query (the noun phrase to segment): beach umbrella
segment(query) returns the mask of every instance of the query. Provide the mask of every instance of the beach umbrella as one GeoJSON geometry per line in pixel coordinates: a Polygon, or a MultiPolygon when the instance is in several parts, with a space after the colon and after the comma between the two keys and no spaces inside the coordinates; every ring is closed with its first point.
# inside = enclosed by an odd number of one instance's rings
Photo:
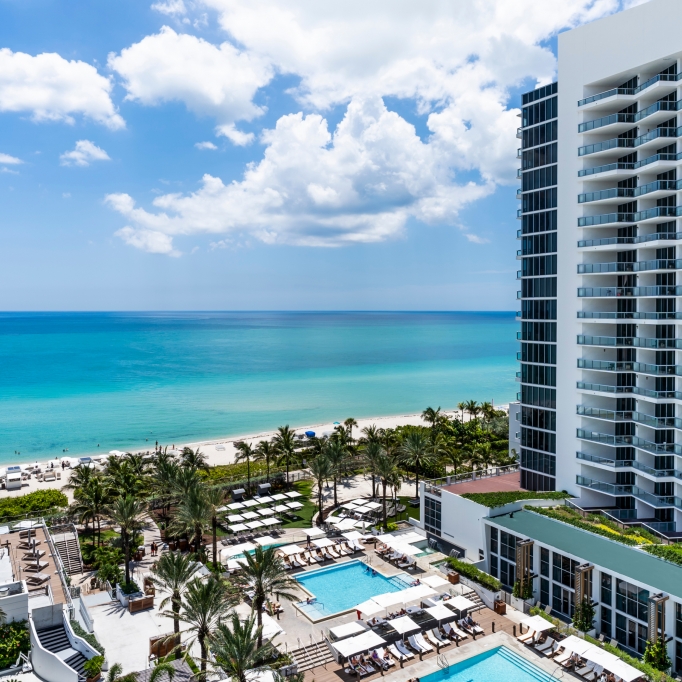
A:
{"type": "Polygon", "coordinates": [[[440,603],[435,606],[424,609],[431,617],[438,621],[439,625],[442,620],[455,617],[454,613],[449,609],[440,603]]]}
{"type": "Polygon", "coordinates": [[[276,501],[284,500],[286,499],[286,495],[280,493],[272,496],[272,499],[276,501]]]}
{"type": "Polygon", "coordinates": [[[236,523],[240,522],[244,520],[244,516],[237,514],[232,514],[227,516],[228,521],[231,523],[236,523]]]}
{"type": "Polygon", "coordinates": [[[300,497],[303,495],[301,493],[296,491],[292,491],[285,494],[286,496],[290,498],[295,498],[300,497]]]}
{"type": "Polygon", "coordinates": [[[421,629],[420,625],[416,623],[408,616],[401,616],[403,617],[395,618],[389,621],[390,626],[400,634],[403,635],[409,632],[413,632],[421,629]]]}
{"type": "Polygon", "coordinates": [[[444,586],[449,584],[449,581],[437,575],[427,576],[420,579],[422,583],[434,588],[444,586]]]}

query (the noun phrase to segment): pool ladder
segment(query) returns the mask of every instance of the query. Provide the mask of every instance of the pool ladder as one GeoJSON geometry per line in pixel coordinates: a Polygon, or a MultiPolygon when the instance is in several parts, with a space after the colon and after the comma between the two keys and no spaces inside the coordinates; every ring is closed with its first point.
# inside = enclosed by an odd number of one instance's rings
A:
{"type": "Polygon", "coordinates": [[[449,667],[449,663],[445,655],[441,653],[442,654],[438,654],[437,659],[437,665],[443,670],[447,669],[449,667]]]}

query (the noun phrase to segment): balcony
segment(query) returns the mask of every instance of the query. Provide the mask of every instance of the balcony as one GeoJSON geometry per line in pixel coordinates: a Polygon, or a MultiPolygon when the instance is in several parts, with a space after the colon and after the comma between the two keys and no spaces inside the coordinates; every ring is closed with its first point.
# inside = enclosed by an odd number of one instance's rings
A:
{"type": "Polygon", "coordinates": [[[605,153],[614,150],[619,150],[623,149],[634,148],[635,144],[634,138],[611,138],[611,139],[600,142],[582,146],[578,148],[578,154],[580,157],[585,156],[605,153]]]}
{"type": "Polygon", "coordinates": [[[633,197],[638,197],[657,192],[664,192],[677,191],[682,189],[682,181],[668,180],[658,180],[633,189],[633,197]]]}
{"type": "Polygon", "coordinates": [[[673,428],[682,429],[682,419],[672,417],[660,418],[642,413],[633,411],[616,411],[586,406],[578,405],[576,409],[576,414],[583,416],[611,422],[632,422],[653,428],[673,428]]]}
{"type": "Polygon", "coordinates": [[[624,387],[594,383],[578,381],[576,384],[577,389],[601,393],[616,394],[638,395],[655,399],[673,399],[682,400],[682,392],[674,391],[657,391],[636,387],[624,387]]]}
{"type": "Polygon", "coordinates": [[[682,216],[682,206],[659,206],[648,209],[634,213],[632,222],[644,222],[656,220],[663,218],[673,218],[682,216]]]}
{"type": "Polygon", "coordinates": [[[522,178],[523,173],[521,168],[520,168],[518,169],[517,170],[517,176],[515,176],[519,179],[523,179],[522,178]]]}
{"type": "Polygon", "coordinates": [[[682,349],[682,339],[668,339],[633,337],[615,337],[584,335],[581,334],[576,337],[578,345],[616,347],[628,347],[658,349],[682,349]]]}
{"type": "Polygon", "coordinates": [[[658,270],[673,270],[682,269],[682,259],[655,259],[653,260],[634,262],[619,262],[580,264],[577,267],[578,274],[600,274],[630,272],[640,272],[658,270]]]}
{"type": "Polygon", "coordinates": [[[673,102],[667,101],[658,101],[633,115],[633,122],[636,123],[645,119],[659,112],[664,113],[678,111],[682,108],[682,101],[673,102]]]}
{"type": "Polygon", "coordinates": [[[656,376],[682,376],[682,365],[661,365],[633,362],[621,362],[581,359],[577,359],[577,368],[583,369],[611,372],[631,372],[656,376]]]}
{"type": "Polygon", "coordinates": [[[656,142],[658,147],[661,143],[662,138],[678,138],[682,132],[682,128],[674,127],[662,127],[660,128],[656,128],[634,139],[634,147],[637,148],[656,142]]]}
{"type": "Polygon", "coordinates": [[[516,194],[516,199],[521,200],[523,195],[522,189],[520,188],[518,188],[516,194]]]}
{"type": "Polygon", "coordinates": [[[590,121],[579,124],[577,132],[582,133],[608,126],[614,126],[618,124],[634,124],[636,114],[630,114],[617,113],[606,116],[590,121]]]}
{"type": "Polygon", "coordinates": [[[660,497],[647,492],[637,486],[617,485],[588,478],[579,475],[575,477],[577,485],[613,496],[632,496],[656,508],[667,507],[674,507],[682,509],[682,499],[674,496],[670,496],[660,497]]]}
{"type": "Polygon", "coordinates": [[[665,74],[658,74],[635,88],[614,88],[585,98],[578,101],[578,107],[587,105],[591,103],[618,96],[634,96],[642,92],[657,83],[662,82],[677,82],[682,76],[682,74],[677,75],[665,74]]]}
{"type": "Polygon", "coordinates": [[[578,203],[586,203],[609,200],[611,199],[630,198],[634,197],[635,188],[613,188],[599,191],[580,194],[578,196],[578,203]]]}
{"type": "Polygon", "coordinates": [[[682,312],[608,312],[586,311],[578,311],[577,316],[580,319],[589,319],[612,320],[616,319],[623,320],[682,320],[682,312]]]}
{"type": "Polygon", "coordinates": [[[582,287],[578,288],[578,297],[595,298],[600,298],[617,297],[621,298],[644,297],[669,297],[682,296],[682,286],[640,286],[636,287],[582,287]]]}
{"type": "Polygon", "coordinates": [[[682,455],[682,446],[674,443],[666,443],[658,444],[633,435],[619,436],[590,431],[579,428],[575,430],[577,438],[582,440],[599,443],[604,445],[616,447],[631,446],[653,454],[661,455],[670,454],[682,455]]]}
{"type": "Polygon", "coordinates": [[[668,153],[656,154],[636,162],[627,162],[629,163],[616,162],[587,169],[582,169],[578,171],[578,177],[582,177],[614,171],[622,170],[627,171],[633,171],[653,163],[661,161],[667,161],[674,162],[682,159],[682,152],[678,153],[668,153]]]}
{"type": "Polygon", "coordinates": [[[682,472],[674,469],[662,470],[647,466],[636,460],[618,460],[580,452],[576,452],[576,458],[580,460],[614,469],[620,469],[631,468],[655,478],[673,478],[682,479],[682,472]]]}
{"type": "Polygon", "coordinates": [[[667,241],[682,240],[682,232],[669,233],[652,233],[635,237],[614,237],[595,239],[579,240],[577,244],[580,247],[588,247],[614,245],[632,245],[655,241],[667,241]]]}
{"type": "MultiPolygon", "coordinates": [[[[578,218],[578,227],[586,227],[610,224],[621,223],[631,224],[638,221],[633,217],[638,214],[630,213],[611,213],[592,216],[586,216],[578,218]]],[[[660,208],[672,208],[670,207],[657,207],[660,208]]]]}

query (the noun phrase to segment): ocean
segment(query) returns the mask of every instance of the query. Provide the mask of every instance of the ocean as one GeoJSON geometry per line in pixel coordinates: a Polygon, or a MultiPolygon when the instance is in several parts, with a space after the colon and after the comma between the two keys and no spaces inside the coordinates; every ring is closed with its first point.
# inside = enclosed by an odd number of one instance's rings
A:
{"type": "Polygon", "coordinates": [[[516,398],[516,323],[513,313],[470,313],[238,312],[183,313],[0,313],[0,464],[54,458],[67,449],[69,455],[143,448],[158,441],[164,445],[263,432],[285,424],[301,426],[355,418],[416,413],[429,406],[456,409],[457,403],[469,399],[504,404],[516,398]]]}

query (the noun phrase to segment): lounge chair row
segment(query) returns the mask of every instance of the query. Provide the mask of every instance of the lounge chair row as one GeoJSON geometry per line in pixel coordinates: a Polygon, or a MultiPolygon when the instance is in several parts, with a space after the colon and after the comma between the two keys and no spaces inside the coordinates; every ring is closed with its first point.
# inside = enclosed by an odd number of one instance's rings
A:
{"type": "Polygon", "coordinates": [[[339,559],[343,556],[351,555],[362,548],[345,543],[342,543],[334,546],[306,550],[300,553],[287,556],[283,556],[284,563],[289,569],[298,568],[302,568],[308,565],[319,563],[329,560],[339,559]]]}

